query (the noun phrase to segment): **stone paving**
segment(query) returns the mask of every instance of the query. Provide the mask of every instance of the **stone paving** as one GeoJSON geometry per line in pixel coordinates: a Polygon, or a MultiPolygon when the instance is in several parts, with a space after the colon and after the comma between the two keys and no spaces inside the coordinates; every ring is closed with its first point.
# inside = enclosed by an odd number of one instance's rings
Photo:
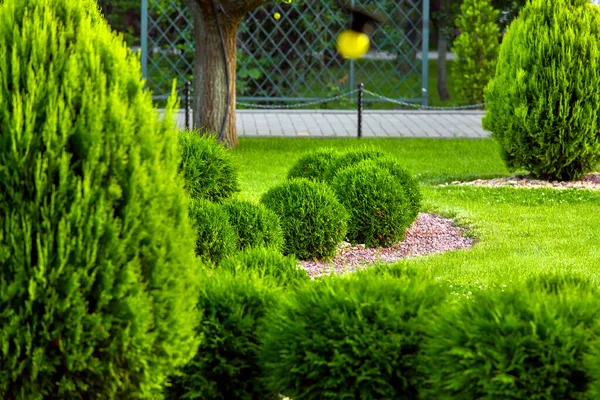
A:
{"type": "MultiPolygon", "coordinates": [[[[483,111],[443,111],[417,110],[413,111],[401,110],[379,111],[369,110],[363,112],[363,137],[392,137],[437,138],[479,138],[486,137],[490,134],[482,128],[481,123],[483,111]]],[[[357,137],[357,112],[341,110],[238,110],[236,115],[238,136],[243,137],[357,137]]],[[[179,126],[184,126],[184,114],[182,109],[178,115],[179,126]]]]}

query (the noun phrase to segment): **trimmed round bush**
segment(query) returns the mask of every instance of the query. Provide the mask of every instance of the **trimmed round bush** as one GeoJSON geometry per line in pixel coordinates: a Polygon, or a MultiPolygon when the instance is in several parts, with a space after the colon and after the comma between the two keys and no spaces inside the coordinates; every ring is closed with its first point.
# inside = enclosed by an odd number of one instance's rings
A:
{"type": "Polygon", "coordinates": [[[179,169],[185,180],[185,187],[192,199],[202,198],[215,202],[231,197],[234,193],[239,191],[238,170],[233,161],[230,150],[226,149],[217,139],[215,135],[211,135],[198,131],[183,131],[179,137],[179,150],[181,157],[179,169]]]}
{"type": "Polygon", "coordinates": [[[547,179],[574,180],[595,169],[600,161],[600,93],[597,89],[600,85],[600,10],[588,1],[558,0],[533,0],[524,7],[510,26],[501,45],[496,74],[486,89],[485,96],[487,111],[483,121],[484,126],[500,144],[502,155],[510,170],[525,169],[535,176],[547,179]]]}
{"type": "Polygon", "coordinates": [[[386,154],[379,150],[372,148],[366,147],[352,150],[343,153],[332,162],[324,175],[325,181],[331,183],[338,172],[344,169],[355,165],[361,162],[361,161],[370,160],[381,158],[386,156],[386,154]]]}
{"type": "Polygon", "coordinates": [[[232,256],[223,261],[220,266],[220,270],[227,270],[233,273],[239,273],[246,274],[251,273],[265,279],[273,281],[278,285],[282,286],[295,285],[299,283],[310,281],[310,279],[305,270],[299,267],[296,258],[292,256],[284,256],[279,252],[269,248],[262,248],[259,247],[247,249],[232,256]]]}
{"type": "Polygon", "coordinates": [[[325,181],[325,175],[332,164],[336,162],[340,155],[340,154],[336,149],[330,148],[321,148],[323,149],[312,150],[303,154],[297,162],[291,168],[288,173],[288,179],[301,178],[305,178],[310,180],[325,181]]]}
{"type": "Polygon", "coordinates": [[[249,201],[235,199],[231,199],[223,202],[223,207],[227,214],[230,223],[236,232],[238,240],[237,245],[238,250],[242,250],[251,247],[270,247],[280,251],[283,245],[283,235],[279,219],[275,213],[261,204],[256,204],[249,201]]]}
{"type": "Polygon", "coordinates": [[[371,160],[365,160],[356,165],[363,166],[371,165],[381,169],[387,170],[393,177],[398,182],[402,185],[410,204],[410,211],[408,217],[411,221],[411,223],[415,221],[421,207],[422,199],[421,191],[418,181],[397,161],[390,157],[382,157],[371,160]]]}
{"type": "Polygon", "coordinates": [[[0,2],[0,212],[0,398],[27,400],[54,399],[160,399],[168,374],[191,359],[199,342],[195,336],[198,269],[193,250],[195,236],[188,218],[187,198],[178,174],[177,132],[174,122],[175,95],[167,103],[164,119],[159,119],[141,75],[139,59],[108,26],[93,1],[31,0],[0,2]]]}
{"type": "Polygon", "coordinates": [[[310,400],[331,399],[401,399],[418,398],[418,393],[426,378],[420,371],[419,362],[421,345],[428,333],[423,328],[425,322],[445,298],[439,286],[416,280],[385,279],[363,275],[359,279],[355,277],[327,277],[303,287],[283,300],[282,305],[268,314],[264,324],[265,330],[261,355],[267,387],[290,398],[310,400]]]}
{"type": "Polygon", "coordinates": [[[346,208],[350,216],[346,238],[350,242],[354,244],[361,243],[368,247],[389,246],[404,240],[406,229],[413,221],[411,204],[404,188],[401,183],[386,170],[372,164],[364,164],[347,168],[338,173],[332,184],[339,200],[346,208]]]}
{"type": "Polygon", "coordinates": [[[196,254],[203,262],[211,264],[218,264],[225,258],[235,253],[237,249],[238,239],[235,230],[229,221],[228,214],[221,205],[213,203],[204,199],[196,199],[190,201],[189,212],[197,233],[196,238],[196,254]]]}
{"type": "Polygon", "coordinates": [[[531,293],[522,286],[510,291],[484,291],[478,294],[476,301],[466,301],[453,311],[440,312],[440,317],[431,321],[432,338],[424,345],[424,359],[432,385],[428,398],[451,399],[591,399],[590,390],[597,377],[592,375],[586,363],[600,312],[596,296],[575,291],[566,291],[560,296],[535,291],[531,293]]]}
{"type": "Polygon", "coordinates": [[[279,216],[284,236],[283,254],[294,255],[301,259],[315,259],[328,258],[334,256],[338,245],[344,238],[346,234],[348,216],[344,208],[337,199],[332,189],[325,183],[310,181],[303,179],[295,179],[273,187],[262,196],[261,201],[266,207],[272,210],[279,216]]]}
{"type": "Polygon", "coordinates": [[[175,400],[182,399],[238,399],[242,400],[277,399],[276,395],[265,388],[261,380],[263,373],[259,362],[260,350],[260,330],[265,314],[276,305],[277,298],[281,295],[256,276],[239,273],[235,275],[217,270],[214,275],[204,283],[198,303],[198,312],[203,322],[198,326],[197,332],[203,339],[193,360],[183,368],[181,375],[172,379],[173,386],[169,388],[167,398],[175,400]]]}

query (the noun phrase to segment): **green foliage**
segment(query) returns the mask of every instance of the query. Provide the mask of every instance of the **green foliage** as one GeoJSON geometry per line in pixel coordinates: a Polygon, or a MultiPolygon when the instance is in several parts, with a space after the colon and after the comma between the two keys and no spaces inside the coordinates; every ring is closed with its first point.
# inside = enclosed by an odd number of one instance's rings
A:
{"type": "Polygon", "coordinates": [[[440,317],[431,321],[432,339],[424,345],[426,365],[432,384],[430,398],[442,399],[591,399],[590,390],[595,379],[586,365],[600,310],[596,296],[589,292],[566,290],[558,296],[536,291],[530,292],[519,286],[514,290],[504,292],[492,290],[479,293],[475,301],[462,302],[454,311],[450,309],[439,313],[440,317]]]}
{"type": "Polygon", "coordinates": [[[214,135],[210,135],[197,131],[183,131],[179,137],[179,147],[181,155],[181,160],[179,168],[185,178],[185,186],[192,199],[201,198],[217,202],[227,198],[239,190],[238,178],[237,174],[238,170],[233,161],[230,151],[221,144],[214,135]]]}
{"type": "Polygon", "coordinates": [[[204,199],[196,199],[190,201],[189,210],[190,217],[194,224],[196,231],[196,254],[202,261],[207,263],[218,264],[225,258],[235,253],[237,248],[238,240],[235,229],[230,223],[227,213],[221,205],[213,203],[204,199]]]}
{"type": "Polygon", "coordinates": [[[172,121],[175,101],[169,101],[165,118],[159,121],[141,76],[139,60],[109,28],[92,1],[34,0],[11,0],[0,3],[0,283],[0,398],[29,400],[48,399],[159,399],[168,373],[191,359],[198,344],[194,334],[197,270],[193,252],[193,231],[188,219],[186,196],[177,173],[178,163],[176,129],[172,121]]]}
{"type": "Polygon", "coordinates": [[[546,274],[541,274],[527,280],[526,285],[528,290],[539,291],[546,293],[560,294],[565,291],[584,291],[588,292],[593,291],[598,291],[599,289],[598,284],[594,285],[589,279],[579,275],[570,273],[544,273],[546,274]]]}
{"type": "Polygon", "coordinates": [[[522,9],[520,15],[509,28],[501,47],[496,73],[486,90],[485,97],[488,109],[483,121],[486,128],[500,144],[503,158],[510,169],[524,168],[537,177],[564,180],[575,180],[595,168],[600,160],[600,92],[596,89],[600,84],[600,10],[587,2],[567,0],[546,1],[534,0],[522,9]]]}
{"type": "Polygon", "coordinates": [[[288,179],[301,178],[305,178],[310,180],[325,181],[325,175],[332,164],[336,162],[340,154],[335,148],[321,148],[305,152],[300,158],[290,169],[287,175],[288,179]]]}
{"type": "Polygon", "coordinates": [[[326,182],[332,183],[337,173],[342,170],[366,160],[371,160],[384,157],[385,153],[374,148],[364,147],[362,148],[349,150],[337,157],[329,166],[324,176],[326,182]]]}
{"type": "Polygon", "coordinates": [[[380,157],[372,160],[366,160],[358,164],[360,166],[366,166],[370,165],[383,170],[387,170],[391,174],[395,181],[401,184],[405,191],[406,196],[409,201],[409,213],[408,217],[411,222],[416,218],[421,207],[422,197],[419,183],[405,168],[401,166],[399,162],[390,157],[380,157]]]}
{"type": "Polygon", "coordinates": [[[193,360],[185,366],[181,375],[172,379],[173,386],[169,389],[167,397],[174,400],[185,399],[223,399],[250,400],[277,399],[276,395],[268,391],[261,382],[262,370],[259,363],[260,347],[259,329],[266,312],[276,305],[278,293],[255,276],[239,273],[235,275],[225,272],[216,272],[204,285],[197,305],[202,322],[197,332],[203,339],[193,360]]]}
{"type": "Polygon", "coordinates": [[[270,247],[280,252],[283,245],[283,234],[278,216],[272,211],[261,204],[256,204],[249,201],[234,199],[230,199],[223,203],[223,207],[227,213],[229,221],[236,233],[238,239],[237,246],[238,250],[242,250],[251,247],[270,247]]]}
{"type": "Polygon", "coordinates": [[[338,173],[332,184],[339,200],[346,208],[350,215],[350,219],[348,225],[347,240],[354,244],[361,243],[368,247],[389,246],[404,240],[406,229],[413,221],[410,201],[402,184],[387,170],[370,163],[362,163],[355,166],[347,168],[338,173]]]}
{"type": "Polygon", "coordinates": [[[416,280],[386,279],[361,275],[360,279],[352,276],[323,278],[313,284],[305,286],[285,299],[281,307],[275,309],[267,316],[261,356],[266,375],[266,384],[271,390],[295,399],[403,399],[416,398],[424,377],[419,369],[420,347],[427,334],[423,329],[424,323],[443,300],[444,296],[439,286],[416,280]]]}
{"type": "Polygon", "coordinates": [[[259,247],[248,249],[238,253],[224,260],[219,267],[222,270],[228,270],[236,274],[246,274],[251,273],[256,275],[263,279],[269,280],[280,286],[291,286],[311,280],[305,270],[298,267],[296,258],[292,256],[284,256],[280,253],[272,249],[259,247]]]}
{"type": "Polygon", "coordinates": [[[456,22],[456,26],[460,30],[460,34],[454,41],[452,50],[457,55],[457,59],[452,68],[453,78],[459,81],[461,85],[457,87],[459,96],[471,103],[483,103],[484,89],[494,75],[500,44],[500,36],[497,23],[499,11],[493,8],[489,0],[464,0],[461,9],[461,13],[456,22]]]}
{"type": "Polygon", "coordinates": [[[276,213],[280,219],[284,236],[283,254],[292,254],[301,259],[326,258],[334,256],[338,245],[344,238],[347,228],[347,215],[346,211],[336,198],[332,189],[325,183],[309,181],[304,179],[295,179],[273,187],[262,196],[261,202],[276,213]]]}

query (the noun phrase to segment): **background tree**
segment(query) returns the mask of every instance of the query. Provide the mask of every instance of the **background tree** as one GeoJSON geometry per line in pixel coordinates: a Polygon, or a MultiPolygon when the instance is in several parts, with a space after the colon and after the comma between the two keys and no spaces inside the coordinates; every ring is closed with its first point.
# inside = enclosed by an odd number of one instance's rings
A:
{"type": "Polygon", "coordinates": [[[457,88],[460,98],[471,103],[483,103],[484,88],[494,75],[500,44],[499,40],[500,36],[497,23],[499,11],[492,7],[490,0],[464,0],[461,10],[461,14],[456,21],[457,27],[461,32],[454,42],[453,51],[457,56],[452,71],[453,78],[461,82],[457,88]]]}

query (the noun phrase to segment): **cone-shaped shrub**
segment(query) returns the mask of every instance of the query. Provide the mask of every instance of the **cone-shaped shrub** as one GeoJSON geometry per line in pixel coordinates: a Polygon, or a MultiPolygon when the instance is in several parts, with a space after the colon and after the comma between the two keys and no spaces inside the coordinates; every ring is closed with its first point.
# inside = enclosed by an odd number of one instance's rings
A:
{"type": "Polygon", "coordinates": [[[456,26],[460,32],[459,36],[454,40],[453,51],[457,57],[452,69],[453,78],[460,83],[457,87],[457,91],[460,97],[471,104],[483,102],[484,89],[494,75],[500,44],[500,34],[497,22],[499,11],[493,8],[491,0],[465,0],[461,6],[461,13],[456,22],[456,26]]]}
{"type": "Polygon", "coordinates": [[[325,181],[325,175],[332,164],[336,162],[340,155],[340,154],[336,149],[330,148],[323,148],[304,153],[300,158],[291,168],[288,173],[288,179],[301,178],[305,178],[310,180],[325,181]]]}
{"type": "Polygon", "coordinates": [[[169,388],[167,398],[171,400],[188,399],[217,400],[246,400],[279,399],[278,395],[267,390],[262,382],[262,369],[259,363],[260,347],[260,329],[266,313],[275,306],[278,298],[282,294],[255,275],[241,273],[233,274],[219,270],[203,283],[197,309],[203,322],[198,326],[198,335],[203,338],[192,361],[183,370],[181,376],[173,378],[173,386],[169,388]]]}
{"type": "Polygon", "coordinates": [[[600,9],[582,0],[533,0],[521,10],[520,15],[510,26],[502,43],[495,76],[486,89],[485,97],[487,110],[483,123],[500,145],[503,158],[510,169],[524,168],[534,175],[543,178],[566,180],[578,179],[584,174],[593,170],[600,161],[600,88],[600,9]]]}
{"type": "Polygon", "coordinates": [[[392,279],[362,275],[358,277],[327,277],[302,288],[283,300],[282,305],[267,315],[261,356],[266,375],[267,386],[272,390],[294,399],[417,399],[419,390],[427,377],[420,372],[419,361],[421,345],[427,335],[424,324],[445,298],[442,288],[420,280],[392,279]]]}
{"type": "Polygon", "coordinates": [[[223,206],[204,199],[196,199],[190,201],[189,210],[191,219],[196,230],[196,254],[204,263],[217,265],[225,258],[235,253],[237,249],[238,238],[235,230],[229,221],[228,215],[223,206]]]}
{"type": "Polygon", "coordinates": [[[365,160],[371,160],[385,157],[385,153],[376,149],[368,147],[363,147],[358,149],[350,150],[342,154],[334,160],[328,167],[324,177],[324,181],[331,183],[334,179],[337,173],[344,169],[357,164],[365,160]]]}
{"type": "Polygon", "coordinates": [[[229,221],[236,232],[237,239],[237,249],[241,250],[252,247],[268,247],[280,251],[283,245],[283,234],[278,216],[272,211],[261,204],[256,204],[249,201],[235,199],[231,199],[223,202],[223,207],[228,216],[229,221]]]}
{"type": "Polygon", "coordinates": [[[235,274],[239,273],[243,275],[252,274],[281,286],[291,286],[311,280],[305,270],[298,267],[297,259],[293,256],[285,256],[271,248],[251,248],[238,253],[228,258],[221,263],[219,267],[220,270],[228,270],[235,274]]]}
{"type": "Polygon", "coordinates": [[[353,244],[364,244],[368,247],[389,246],[404,240],[406,228],[414,221],[411,203],[402,184],[391,175],[389,171],[372,164],[360,164],[344,169],[337,174],[332,184],[338,198],[350,215],[346,239],[353,244]]]}
{"type": "Polygon", "coordinates": [[[169,102],[162,123],[152,106],[151,94],[143,90],[139,59],[107,26],[92,0],[8,0],[0,4],[0,399],[159,399],[168,373],[191,358],[198,344],[195,338],[197,285],[193,230],[188,219],[187,199],[178,174],[177,132],[173,122],[173,101],[169,102]]]}
{"type": "Polygon", "coordinates": [[[303,179],[294,179],[272,188],[263,195],[261,202],[279,216],[284,236],[283,254],[294,255],[301,259],[327,258],[335,255],[337,246],[344,238],[346,233],[348,216],[344,208],[337,199],[334,192],[327,184],[303,179]]]}
{"type": "Polygon", "coordinates": [[[592,399],[590,391],[597,377],[592,374],[587,362],[591,349],[600,312],[599,301],[594,293],[567,288],[558,296],[540,291],[530,291],[523,287],[506,292],[491,290],[480,292],[475,301],[466,301],[454,309],[445,310],[430,322],[432,338],[424,345],[424,365],[427,369],[433,387],[426,398],[450,399],[592,399]]]}
{"type": "Polygon", "coordinates": [[[216,136],[197,131],[183,131],[179,137],[179,150],[181,157],[179,168],[185,180],[185,186],[192,199],[201,198],[216,202],[226,199],[239,190],[238,171],[233,161],[230,151],[223,146],[216,138],[216,136]]]}

